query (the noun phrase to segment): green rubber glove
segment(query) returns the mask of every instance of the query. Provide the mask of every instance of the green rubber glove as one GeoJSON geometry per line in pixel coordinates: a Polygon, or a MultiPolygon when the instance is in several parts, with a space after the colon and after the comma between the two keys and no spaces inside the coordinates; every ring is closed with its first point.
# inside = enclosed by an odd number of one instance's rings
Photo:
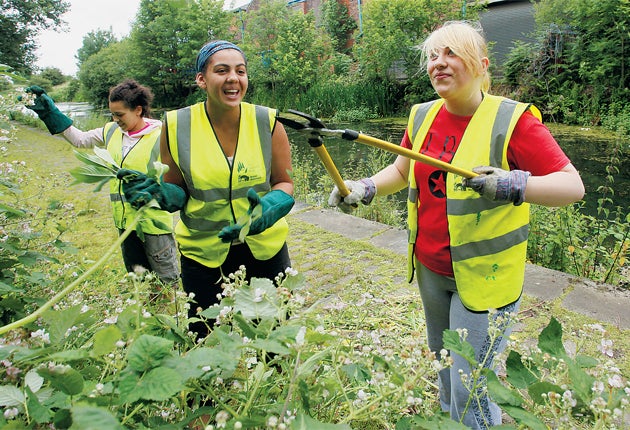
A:
{"type": "Polygon", "coordinates": [[[44,123],[52,135],[57,134],[62,132],[72,125],[72,120],[61,112],[56,106],[54,102],[46,93],[44,89],[35,85],[26,88],[24,92],[35,94],[36,96],[34,103],[34,105],[25,106],[34,111],[44,123]]]}
{"type": "MultiPolygon", "coordinates": [[[[261,198],[254,189],[249,188],[247,195],[250,205],[247,214],[251,215],[256,206],[261,205],[262,209],[262,214],[257,218],[252,221],[248,235],[255,235],[264,231],[289,213],[295,202],[292,196],[281,190],[273,190],[267,193],[261,198]]],[[[230,242],[238,238],[242,227],[241,225],[237,224],[222,228],[219,235],[223,242],[230,242]]]]}
{"type": "Polygon", "coordinates": [[[171,212],[177,211],[183,208],[186,202],[187,197],[185,191],[177,185],[165,182],[159,183],[155,178],[150,178],[145,174],[138,171],[127,169],[120,169],[117,174],[117,178],[121,180],[123,192],[126,200],[131,206],[137,209],[155,199],[159,205],[161,209],[171,212]]]}

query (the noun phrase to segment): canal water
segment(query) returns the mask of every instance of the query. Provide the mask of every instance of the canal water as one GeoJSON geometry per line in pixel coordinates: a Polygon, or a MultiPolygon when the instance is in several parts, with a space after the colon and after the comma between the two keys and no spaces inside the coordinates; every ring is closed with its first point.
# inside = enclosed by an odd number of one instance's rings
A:
{"type": "MultiPolygon", "coordinates": [[[[626,215],[630,204],[630,149],[627,141],[617,166],[618,171],[612,175],[614,183],[607,182],[607,169],[609,169],[611,153],[614,143],[612,137],[608,137],[600,130],[564,126],[556,127],[550,123],[549,128],[561,147],[579,171],[585,185],[584,212],[593,215],[597,214],[598,200],[602,198],[602,193],[598,189],[602,186],[610,186],[614,191],[613,199],[614,205],[606,207],[612,210],[616,206],[620,206],[626,215]]],[[[344,179],[358,179],[356,174],[358,167],[375,162],[365,161],[377,158],[378,163],[392,161],[397,156],[380,149],[335,137],[326,137],[323,142],[327,150],[344,179]]],[[[405,124],[397,120],[389,122],[385,121],[344,124],[326,124],[329,129],[350,129],[398,145],[404,133],[405,124]]],[[[287,128],[295,156],[299,161],[310,158],[319,163],[318,156],[308,143],[307,135],[287,128]]],[[[321,165],[317,170],[322,175],[327,173],[321,165]]],[[[318,177],[315,176],[313,186],[317,186],[318,177]]],[[[375,169],[367,171],[375,174],[375,169]]]]}
{"type": "MultiPolygon", "coordinates": [[[[630,149],[628,141],[624,142],[623,150],[612,183],[607,182],[607,171],[610,165],[611,152],[615,142],[613,136],[607,136],[603,130],[574,127],[548,125],[559,144],[580,172],[586,188],[584,212],[596,216],[599,199],[603,197],[598,189],[602,186],[610,186],[614,189],[613,201],[615,206],[607,206],[611,210],[618,205],[626,215],[630,204],[630,149]]],[[[380,149],[335,137],[327,137],[323,139],[324,145],[344,179],[357,179],[359,174],[372,173],[393,160],[396,155],[380,149]]],[[[405,119],[386,119],[384,120],[340,124],[326,123],[328,129],[349,129],[358,131],[366,135],[392,143],[399,144],[404,132],[405,119]]],[[[311,189],[317,191],[323,177],[327,174],[315,151],[308,145],[308,136],[286,127],[292,146],[295,163],[309,163],[308,169],[311,189]]],[[[60,110],[77,120],[79,126],[81,120],[95,113],[87,103],[58,103],[60,110]]],[[[109,120],[106,113],[100,112],[105,121],[109,120]]],[[[322,195],[327,196],[330,190],[321,190],[322,195]]],[[[405,194],[400,192],[400,198],[404,199],[405,194]]]]}

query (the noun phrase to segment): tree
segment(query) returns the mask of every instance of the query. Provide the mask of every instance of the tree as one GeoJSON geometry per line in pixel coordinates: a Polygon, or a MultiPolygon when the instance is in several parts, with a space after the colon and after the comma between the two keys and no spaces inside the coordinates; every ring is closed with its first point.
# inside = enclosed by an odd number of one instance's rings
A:
{"type": "Polygon", "coordinates": [[[40,31],[62,27],[61,15],[69,9],[69,1],[61,0],[1,0],[0,21],[0,63],[8,65],[18,72],[29,74],[33,71],[36,58],[35,52],[37,48],[36,37],[40,31]]]}
{"type": "Polygon", "coordinates": [[[348,54],[350,50],[348,46],[352,34],[357,28],[356,22],[350,16],[347,6],[337,0],[326,0],[322,6],[322,16],[323,26],[331,38],[335,51],[345,54],[348,54]]]}
{"type": "Polygon", "coordinates": [[[80,80],[83,93],[87,101],[94,106],[101,107],[107,106],[109,92],[110,88],[119,83],[126,78],[130,78],[134,77],[130,64],[134,54],[130,48],[131,44],[130,40],[126,39],[120,42],[113,43],[86,59],[78,73],[78,79],[80,80]]]}
{"type": "MultiPolygon", "coordinates": [[[[419,66],[419,52],[415,47],[421,43],[428,33],[438,25],[448,20],[461,19],[461,2],[455,2],[451,0],[372,0],[365,5],[364,13],[363,36],[356,41],[354,51],[356,56],[359,60],[362,72],[367,77],[397,79],[403,78],[416,79],[419,66]]],[[[479,7],[474,4],[469,4],[467,8],[467,19],[476,19],[479,7]]]]}
{"type": "Polygon", "coordinates": [[[166,2],[157,2],[149,0],[142,0],[139,11],[130,35],[135,61],[132,67],[136,78],[152,88],[157,105],[175,107],[185,105],[187,99],[196,89],[194,82],[196,56],[200,48],[211,39],[220,38],[231,39],[229,31],[229,15],[222,10],[222,2],[211,0],[174,0],[166,2]]]}
{"type": "Polygon", "coordinates": [[[79,70],[82,64],[92,55],[98,52],[102,49],[118,41],[114,34],[111,27],[109,30],[98,30],[89,32],[85,37],[84,35],[82,45],[78,50],[75,56],[79,70]]]}
{"type": "Polygon", "coordinates": [[[596,125],[605,117],[628,109],[630,96],[630,49],[630,0],[542,0],[534,5],[538,43],[520,47],[506,65],[507,76],[514,92],[525,91],[530,101],[536,104],[555,120],[571,124],[596,125]]]}
{"type": "Polygon", "coordinates": [[[55,67],[49,67],[44,69],[43,69],[39,75],[43,78],[49,81],[54,86],[60,85],[67,81],[61,70],[55,67]]]}
{"type": "MultiPolygon", "coordinates": [[[[248,70],[251,84],[269,87],[275,96],[292,98],[304,93],[317,79],[324,61],[333,54],[332,45],[326,34],[318,30],[312,13],[305,14],[288,9],[285,0],[264,0],[257,10],[248,12],[245,33],[245,49],[248,54],[248,70]]],[[[277,99],[266,102],[275,105],[283,103],[277,99]]]]}

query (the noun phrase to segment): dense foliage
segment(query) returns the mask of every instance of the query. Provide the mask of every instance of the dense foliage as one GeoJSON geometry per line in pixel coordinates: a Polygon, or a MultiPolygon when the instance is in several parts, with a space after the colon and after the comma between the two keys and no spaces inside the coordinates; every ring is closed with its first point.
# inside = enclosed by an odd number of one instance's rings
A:
{"type": "MultiPolygon", "coordinates": [[[[582,125],[598,125],[613,117],[628,111],[630,96],[630,2],[626,0],[542,0],[534,5],[537,28],[537,43],[521,44],[513,51],[505,68],[506,82],[517,97],[523,96],[543,108],[543,113],[558,122],[582,125]]],[[[626,131],[630,128],[630,123],[625,122],[626,131]]]]}
{"type": "Polygon", "coordinates": [[[61,15],[69,9],[69,3],[64,0],[1,0],[0,5],[0,63],[9,66],[20,73],[29,74],[34,70],[35,52],[37,48],[36,39],[37,34],[42,30],[58,28],[62,25],[61,15]]]}

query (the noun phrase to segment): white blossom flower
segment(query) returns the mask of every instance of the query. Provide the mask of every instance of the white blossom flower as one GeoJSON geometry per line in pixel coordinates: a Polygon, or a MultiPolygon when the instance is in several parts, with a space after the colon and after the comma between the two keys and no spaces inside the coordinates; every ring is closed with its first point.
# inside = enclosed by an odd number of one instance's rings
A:
{"type": "Polygon", "coordinates": [[[572,393],[570,390],[568,390],[564,392],[562,396],[564,403],[572,407],[574,407],[577,405],[577,401],[573,398],[572,393]]]}
{"type": "Polygon", "coordinates": [[[620,375],[616,374],[608,378],[608,384],[613,388],[622,388],[624,385],[623,381],[620,375]]]}
{"type": "Polygon", "coordinates": [[[19,410],[17,408],[13,407],[14,408],[9,408],[5,410],[3,416],[4,414],[5,419],[9,419],[7,420],[13,419],[19,414],[19,410]]]}
{"type": "Polygon", "coordinates": [[[254,301],[255,303],[259,303],[263,301],[263,300],[266,295],[266,291],[260,288],[256,288],[254,292],[254,301]]]}
{"type": "Polygon", "coordinates": [[[225,428],[230,416],[228,412],[222,410],[217,413],[215,420],[216,420],[217,428],[225,428]]]}
{"type": "Polygon", "coordinates": [[[36,331],[31,333],[31,338],[35,339],[40,338],[44,343],[49,344],[50,342],[49,334],[43,329],[40,329],[36,331]]]}

